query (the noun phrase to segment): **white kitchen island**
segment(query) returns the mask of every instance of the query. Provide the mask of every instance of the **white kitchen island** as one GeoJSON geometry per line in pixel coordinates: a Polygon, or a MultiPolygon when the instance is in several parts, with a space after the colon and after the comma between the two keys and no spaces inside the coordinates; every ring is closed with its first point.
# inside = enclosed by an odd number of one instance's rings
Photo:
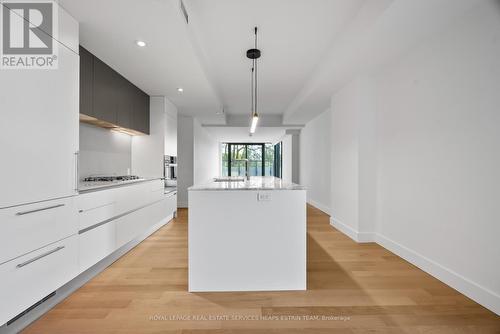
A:
{"type": "Polygon", "coordinates": [[[188,246],[189,250],[189,292],[218,291],[261,291],[306,290],[306,191],[304,187],[272,177],[252,177],[247,181],[212,182],[189,188],[188,246]]]}

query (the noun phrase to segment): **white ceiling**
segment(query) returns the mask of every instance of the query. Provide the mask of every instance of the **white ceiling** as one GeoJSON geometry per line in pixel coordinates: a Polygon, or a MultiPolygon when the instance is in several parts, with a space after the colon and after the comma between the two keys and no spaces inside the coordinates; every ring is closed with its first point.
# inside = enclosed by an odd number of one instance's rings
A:
{"type": "Polygon", "coordinates": [[[304,82],[301,91],[295,97],[284,114],[284,122],[291,123],[305,123],[329,107],[331,96],[356,76],[367,74],[375,74],[383,69],[392,62],[396,61],[416,47],[426,39],[432,38],[434,32],[444,28],[483,0],[368,0],[353,19],[335,40],[331,47],[308,80],[304,82]]]}
{"type": "MultiPolygon", "coordinates": [[[[250,114],[250,62],[245,56],[245,51],[253,45],[253,26],[259,26],[259,48],[263,51],[259,64],[259,103],[261,115],[282,115],[285,124],[303,124],[328,108],[332,94],[357,75],[374,72],[404,54],[443,27],[483,0],[193,0],[184,0],[190,19],[186,26],[179,7],[179,0],[58,0],[80,23],[80,43],[150,95],[166,95],[178,108],[180,113],[197,117],[202,124],[223,124],[239,115],[250,114]],[[138,48],[134,42],[139,39],[147,42],[147,48],[138,48]],[[177,87],[184,87],[184,94],[177,93],[177,87]],[[223,106],[227,115],[217,115],[223,106]]],[[[220,127],[221,131],[228,131],[226,127],[220,127]]]]}
{"type": "Polygon", "coordinates": [[[217,98],[197,56],[180,12],[178,0],[59,0],[60,4],[80,22],[80,40],[81,44],[140,88],[151,95],[165,95],[176,105],[181,113],[192,115],[203,115],[207,113],[214,115],[215,120],[224,118],[215,114],[221,105],[217,98]],[[148,45],[144,48],[140,48],[135,45],[135,40],[144,40],[148,45]],[[177,87],[184,87],[184,94],[177,93],[177,87]]]}
{"type": "Polygon", "coordinates": [[[299,92],[302,86],[329,47],[335,36],[339,34],[345,24],[354,17],[364,0],[188,0],[184,1],[190,15],[190,24],[196,42],[202,49],[203,61],[209,69],[210,78],[223,102],[229,114],[250,114],[250,76],[251,62],[246,56],[246,50],[254,46],[254,26],[258,26],[258,47],[262,52],[262,57],[258,60],[259,98],[260,113],[265,114],[283,114],[289,104],[299,92]]]}

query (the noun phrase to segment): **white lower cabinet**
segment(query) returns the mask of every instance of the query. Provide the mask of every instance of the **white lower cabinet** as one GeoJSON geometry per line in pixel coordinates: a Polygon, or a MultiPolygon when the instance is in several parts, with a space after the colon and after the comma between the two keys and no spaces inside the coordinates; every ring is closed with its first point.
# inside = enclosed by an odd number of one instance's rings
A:
{"type": "Polygon", "coordinates": [[[83,211],[79,212],[79,231],[92,227],[94,225],[107,220],[115,216],[115,207],[114,203],[110,203],[101,206],[83,211]]]}
{"type": "Polygon", "coordinates": [[[143,183],[132,186],[86,193],[79,196],[15,207],[0,210],[0,326],[12,319],[77,276],[134,239],[142,235],[153,226],[166,219],[176,211],[176,194],[162,195],[161,182],[143,183]]]}
{"type": "Polygon", "coordinates": [[[0,324],[4,324],[32,305],[36,303],[62,286],[74,278],[78,273],[78,237],[75,235],[37,250],[8,262],[0,266],[0,324]]]}
{"type": "Polygon", "coordinates": [[[0,209],[0,264],[21,256],[49,244],[76,234],[78,230],[77,213],[73,197],[49,201],[4,209],[0,209]]]}
{"type": "Polygon", "coordinates": [[[80,272],[83,272],[112,253],[117,249],[116,244],[116,227],[117,221],[112,221],[78,235],[79,237],[79,262],[80,272]]]}
{"type": "Polygon", "coordinates": [[[163,219],[164,219],[176,211],[177,200],[177,196],[173,193],[171,196],[165,197],[160,201],[157,202],[150,207],[150,217],[151,215],[150,223],[150,227],[158,223],[163,219]]]}
{"type": "Polygon", "coordinates": [[[121,218],[116,221],[117,225],[116,229],[117,233],[117,248],[121,247],[138,236],[145,232],[148,223],[150,219],[149,214],[149,207],[147,207],[133,212],[121,218]]]}
{"type": "Polygon", "coordinates": [[[144,182],[130,186],[118,188],[120,191],[117,192],[116,206],[116,210],[117,214],[122,214],[120,213],[131,211],[149,204],[151,195],[151,182],[144,182]]]}

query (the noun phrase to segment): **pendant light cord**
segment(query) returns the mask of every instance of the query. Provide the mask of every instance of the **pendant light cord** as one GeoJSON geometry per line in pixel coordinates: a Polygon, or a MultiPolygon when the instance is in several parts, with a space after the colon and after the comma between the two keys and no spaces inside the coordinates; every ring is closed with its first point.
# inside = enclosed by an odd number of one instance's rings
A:
{"type": "Polygon", "coordinates": [[[253,118],[254,110],[254,65],[252,65],[251,74],[251,110],[252,116],[253,118]]]}
{"type": "MultiPolygon", "coordinates": [[[[257,89],[258,85],[257,78],[258,80],[257,71],[257,59],[254,59],[255,75],[255,91],[254,96],[255,100],[254,107],[254,112],[256,116],[258,114],[257,109],[257,89]]],[[[257,49],[257,27],[254,28],[255,34],[255,49],[257,49]]]]}

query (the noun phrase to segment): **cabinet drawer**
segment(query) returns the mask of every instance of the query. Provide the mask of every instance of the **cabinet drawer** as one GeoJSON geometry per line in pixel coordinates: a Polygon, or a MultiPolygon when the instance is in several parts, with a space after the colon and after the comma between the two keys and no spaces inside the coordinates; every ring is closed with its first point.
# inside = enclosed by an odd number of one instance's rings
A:
{"type": "Polygon", "coordinates": [[[117,243],[117,248],[121,247],[138,236],[145,232],[148,223],[150,218],[148,214],[148,208],[144,208],[133,212],[117,220],[116,219],[117,243]]]}
{"type": "Polygon", "coordinates": [[[114,189],[107,189],[88,193],[80,194],[77,199],[78,211],[82,212],[90,210],[114,203],[117,201],[119,188],[114,189]]]}
{"type": "Polygon", "coordinates": [[[151,191],[156,191],[163,190],[164,192],[165,185],[165,181],[161,179],[157,180],[150,181],[151,191]]]}
{"type": "Polygon", "coordinates": [[[0,264],[54,242],[65,238],[77,233],[78,229],[77,216],[77,211],[74,202],[74,197],[44,202],[0,210],[0,264]]]}
{"type": "Polygon", "coordinates": [[[77,246],[77,237],[76,235],[40,249],[8,262],[0,266],[0,276],[1,280],[0,291],[0,325],[8,321],[29,307],[76,277],[78,269],[77,246]]]}
{"type": "Polygon", "coordinates": [[[151,188],[151,202],[154,202],[160,200],[164,198],[165,187],[165,183],[164,180],[155,180],[150,182],[151,188]]]}
{"type": "Polygon", "coordinates": [[[145,183],[141,183],[119,188],[120,192],[118,193],[117,208],[117,215],[126,212],[139,208],[150,203],[151,185],[147,182],[143,182],[145,183]]]}
{"type": "Polygon", "coordinates": [[[112,221],[96,228],[88,231],[79,235],[79,258],[80,272],[83,272],[115,251],[116,247],[116,222],[112,221]]]}
{"type": "Polygon", "coordinates": [[[167,195],[167,199],[166,197],[168,209],[168,214],[171,214],[177,211],[177,192],[175,192],[175,193],[167,195]]]}
{"type": "Polygon", "coordinates": [[[84,229],[94,225],[102,222],[115,216],[115,203],[106,204],[95,208],[79,212],[79,229],[80,231],[84,229]]]}
{"type": "Polygon", "coordinates": [[[154,204],[147,208],[150,212],[150,217],[149,226],[152,226],[158,223],[176,211],[175,204],[176,206],[176,195],[171,195],[173,196],[166,197],[162,200],[154,204]]]}

